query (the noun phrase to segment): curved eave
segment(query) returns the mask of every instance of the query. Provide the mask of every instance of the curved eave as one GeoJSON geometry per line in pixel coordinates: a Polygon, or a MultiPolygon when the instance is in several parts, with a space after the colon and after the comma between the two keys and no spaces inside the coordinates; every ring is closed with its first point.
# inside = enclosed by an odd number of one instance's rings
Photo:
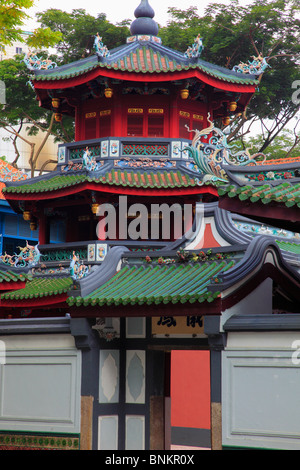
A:
{"type": "Polygon", "coordinates": [[[216,76],[200,70],[197,65],[191,66],[182,66],[180,71],[179,69],[172,71],[168,70],[159,72],[155,71],[134,71],[122,70],[106,64],[105,68],[100,66],[95,66],[90,70],[80,75],[74,73],[67,77],[59,79],[53,77],[53,79],[46,75],[40,76],[40,79],[34,78],[32,82],[37,92],[40,89],[64,89],[77,86],[82,85],[100,76],[107,78],[138,82],[167,82],[192,78],[196,78],[202,82],[213,87],[223,90],[241,93],[254,93],[256,90],[257,83],[246,79],[240,83],[233,77],[229,76],[223,79],[216,76]]]}
{"type": "Polygon", "coordinates": [[[24,281],[20,281],[20,280],[18,281],[14,281],[8,282],[10,281],[4,281],[0,283],[0,291],[5,291],[21,289],[25,288],[26,282],[24,281]]]}
{"type": "Polygon", "coordinates": [[[272,186],[268,184],[259,186],[248,185],[240,187],[229,185],[225,188],[218,188],[219,208],[226,210],[257,220],[266,224],[298,232],[300,231],[300,217],[299,183],[291,184],[284,182],[278,185],[272,186]]]}
{"type": "Polygon", "coordinates": [[[230,211],[258,221],[265,224],[292,231],[299,233],[300,231],[300,208],[296,205],[293,207],[287,207],[284,203],[276,202],[272,202],[267,206],[259,201],[254,204],[247,201],[241,201],[237,198],[233,199],[226,195],[224,196],[219,196],[219,208],[230,211]]]}
{"type": "MultiPolygon", "coordinates": [[[[133,317],[137,316],[148,317],[157,317],[159,306],[155,304],[151,305],[143,305],[134,305],[134,309],[131,305],[114,306],[116,305],[93,306],[78,306],[80,307],[69,306],[68,311],[72,317],[76,317],[95,318],[100,316],[103,317],[133,317]]],[[[164,316],[179,316],[202,315],[221,315],[222,309],[221,297],[219,296],[210,302],[208,301],[190,303],[188,302],[183,304],[180,302],[173,304],[163,304],[160,308],[164,316]]]]}
{"type": "Polygon", "coordinates": [[[138,187],[131,187],[123,185],[103,184],[88,182],[86,182],[69,187],[61,188],[50,191],[41,191],[24,193],[19,191],[17,192],[8,192],[4,195],[8,201],[31,200],[38,200],[54,199],[75,194],[86,191],[94,191],[104,193],[111,193],[120,195],[149,196],[179,196],[201,194],[210,194],[217,197],[218,193],[217,188],[213,186],[190,186],[158,188],[156,187],[151,188],[142,186],[138,187]]]}
{"type": "Polygon", "coordinates": [[[20,298],[15,298],[9,299],[2,298],[0,302],[0,307],[20,308],[32,308],[45,307],[49,306],[50,307],[54,305],[56,306],[63,304],[67,307],[66,301],[67,299],[67,293],[63,293],[55,295],[48,295],[28,298],[22,297],[22,290],[20,290],[20,298]]]}

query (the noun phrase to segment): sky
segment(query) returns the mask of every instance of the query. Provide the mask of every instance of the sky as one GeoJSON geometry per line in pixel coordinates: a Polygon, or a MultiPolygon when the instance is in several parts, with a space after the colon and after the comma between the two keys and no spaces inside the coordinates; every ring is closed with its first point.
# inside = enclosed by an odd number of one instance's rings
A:
{"type": "MultiPolygon", "coordinates": [[[[114,24],[128,18],[134,21],[134,11],[139,4],[141,0],[111,0],[107,2],[88,0],[35,0],[35,7],[27,10],[31,18],[26,24],[30,30],[36,27],[34,18],[36,12],[42,12],[51,8],[59,9],[70,13],[73,9],[82,8],[86,10],[86,12],[95,16],[99,13],[105,13],[108,21],[114,24]]],[[[185,10],[192,6],[196,6],[198,10],[198,14],[202,14],[207,5],[217,0],[149,0],[149,3],[155,12],[154,20],[162,26],[166,26],[169,17],[167,12],[169,7],[174,7],[183,10],[185,10]]],[[[239,0],[241,5],[252,3],[251,0],[239,0]]],[[[225,3],[229,4],[231,0],[218,0],[218,3],[225,3]]]]}

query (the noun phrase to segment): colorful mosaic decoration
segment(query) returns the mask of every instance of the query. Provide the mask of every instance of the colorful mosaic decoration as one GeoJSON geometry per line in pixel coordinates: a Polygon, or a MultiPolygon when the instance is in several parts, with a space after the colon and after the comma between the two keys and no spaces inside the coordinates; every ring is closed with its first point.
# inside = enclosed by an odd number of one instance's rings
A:
{"type": "Polygon", "coordinates": [[[145,168],[165,168],[176,167],[176,163],[166,159],[155,160],[150,158],[144,158],[140,159],[132,160],[128,158],[122,158],[124,159],[117,160],[114,162],[116,167],[117,166],[122,167],[145,168]]]}
{"type": "Polygon", "coordinates": [[[19,181],[23,181],[27,179],[28,175],[19,170],[16,169],[3,160],[0,160],[0,181],[13,181],[11,182],[19,181]]]}
{"type": "Polygon", "coordinates": [[[29,52],[24,55],[24,59],[23,60],[25,63],[28,69],[33,70],[47,70],[52,69],[57,67],[57,64],[49,59],[43,59],[39,57],[35,54],[29,51],[29,52]]]}
{"type": "Polygon", "coordinates": [[[254,174],[247,174],[246,173],[245,178],[251,181],[281,180],[294,178],[299,177],[299,170],[295,169],[296,170],[282,171],[266,171],[254,174]]]}
{"type": "Polygon", "coordinates": [[[85,169],[89,171],[97,171],[98,169],[98,165],[95,159],[91,154],[88,147],[87,146],[82,156],[83,164],[82,162],[83,169],[85,169]]]}
{"type": "Polygon", "coordinates": [[[204,48],[202,39],[200,34],[197,34],[199,35],[195,38],[194,43],[192,46],[188,47],[187,51],[185,52],[185,56],[189,58],[199,58],[204,48]]]}
{"type": "Polygon", "coordinates": [[[104,57],[108,57],[110,54],[109,50],[108,50],[107,46],[103,45],[102,39],[103,38],[99,36],[99,33],[97,33],[97,35],[95,37],[94,44],[93,46],[98,56],[104,57]]]}
{"type": "Polygon", "coordinates": [[[130,44],[137,41],[145,41],[149,42],[149,41],[153,42],[157,44],[161,44],[162,42],[161,38],[157,37],[158,36],[146,35],[138,35],[134,36],[131,36],[127,38],[126,42],[129,44],[130,44]]]}
{"type": "Polygon", "coordinates": [[[26,241],[26,247],[18,247],[20,250],[19,254],[9,255],[5,252],[5,254],[0,257],[0,259],[3,263],[12,267],[22,268],[29,267],[33,267],[37,265],[40,259],[41,254],[38,248],[38,245],[33,246],[28,244],[28,241],[26,241]]]}
{"type": "Polygon", "coordinates": [[[257,153],[251,156],[248,148],[244,150],[233,153],[233,149],[237,149],[236,145],[229,145],[227,142],[227,135],[220,129],[215,127],[213,122],[210,119],[210,114],[208,114],[209,127],[202,130],[190,130],[188,126],[186,126],[189,132],[194,132],[195,135],[190,146],[185,147],[185,149],[194,160],[198,169],[204,175],[202,181],[221,181],[226,182],[229,180],[223,165],[227,164],[234,165],[240,165],[244,166],[251,163],[255,164],[264,162],[266,158],[264,154],[260,153],[257,153]],[[202,142],[202,139],[206,139],[210,135],[208,142],[202,142]]]}
{"type": "Polygon", "coordinates": [[[233,71],[244,74],[260,75],[264,72],[266,68],[270,67],[268,63],[267,62],[266,58],[263,57],[261,53],[258,57],[252,56],[253,60],[246,63],[241,62],[240,64],[233,67],[233,71]]]}
{"type": "Polygon", "coordinates": [[[20,434],[0,434],[0,450],[79,450],[79,437],[59,436],[52,436],[20,434]]]}
{"type": "Polygon", "coordinates": [[[270,227],[253,223],[250,223],[234,221],[234,225],[236,226],[238,230],[245,232],[256,234],[271,235],[269,236],[283,237],[289,239],[293,239],[300,240],[300,234],[290,231],[274,227],[270,227]]]}
{"type": "Polygon", "coordinates": [[[212,253],[212,250],[210,249],[206,251],[200,251],[198,254],[187,251],[181,248],[177,252],[175,257],[171,258],[167,258],[159,257],[154,259],[147,255],[145,258],[145,262],[148,264],[156,264],[161,265],[178,263],[191,262],[203,262],[210,261],[227,259],[231,257],[233,253],[212,253]]]}
{"type": "Polygon", "coordinates": [[[90,270],[90,267],[83,264],[83,263],[76,254],[74,250],[73,252],[70,265],[70,273],[71,277],[75,280],[79,280],[85,277],[89,274],[90,270]]]}

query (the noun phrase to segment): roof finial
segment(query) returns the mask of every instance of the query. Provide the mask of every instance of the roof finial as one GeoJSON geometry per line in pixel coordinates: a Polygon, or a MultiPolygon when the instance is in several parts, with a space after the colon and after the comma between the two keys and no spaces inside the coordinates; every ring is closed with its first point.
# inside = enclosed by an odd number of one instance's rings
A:
{"type": "Polygon", "coordinates": [[[131,25],[130,31],[132,35],[149,35],[158,36],[158,27],[157,23],[153,19],[155,14],[153,8],[149,5],[148,0],[141,0],[140,5],[135,9],[134,14],[136,18],[131,25]]]}

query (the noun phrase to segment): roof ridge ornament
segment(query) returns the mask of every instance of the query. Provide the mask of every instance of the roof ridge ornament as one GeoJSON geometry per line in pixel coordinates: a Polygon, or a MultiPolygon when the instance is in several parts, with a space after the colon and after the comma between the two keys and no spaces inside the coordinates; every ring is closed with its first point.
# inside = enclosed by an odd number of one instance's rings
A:
{"type": "Polygon", "coordinates": [[[260,75],[264,72],[266,68],[271,67],[267,62],[268,57],[263,57],[262,53],[258,53],[260,54],[257,56],[251,56],[252,60],[253,61],[248,60],[248,63],[240,62],[240,64],[239,65],[235,65],[232,70],[239,73],[256,75],[260,75]]]}
{"type": "Polygon", "coordinates": [[[98,32],[95,37],[93,47],[98,57],[104,58],[110,56],[110,53],[107,47],[107,46],[104,45],[102,41],[102,36],[101,38],[98,32]]]}
{"type": "Polygon", "coordinates": [[[28,52],[24,54],[24,56],[23,60],[29,70],[47,70],[52,69],[57,67],[57,64],[49,59],[48,58],[44,59],[40,57],[39,57],[34,53],[29,50],[28,52]]]}
{"type": "Polygon", "coordinates": [[[86,266],[83,262],[84,261],[80,261],[79,255],[74,251],[73,251],[70,263],[70,276],[71,276],[73,280],[79,280],[87,276],[90,272],[90,266],[86,266]]]}
{"type": "Polygon", "coordinates": [[[228,144],[226,134],[220,129],[216,127],[210,119],[210,112],[207,118],[209,125],[208,127],[201,130],[192,130],[186,125],[189,132],[194,132],[194,137],[190,146],[184,148],[194,160],[200,172],[204,174],[201,185],[207,180],[214,181],[228,182],[229,179],[223,165],[238,165],[245,166],[251,164],[257,164],[260,158],[259,164],[265,163],[266,157],[263,153],[257,153],[251,156],[248,148],[234,153],[231,151],[239,147],[235,144],[231,145],[228,144]],[[201,141],[202,137],[206,142],[201,141]]]}
{"type": "Polygon", "coordinates": [[[20,251],[17,255],[15,252],[13,256],[6,253],[0,257],[1,262],[9,266],[16,268],[28,268],[36,266],[39,262],[41,256],[42,256],[39,250],[38,245],[40,244],[34,245],[30,245],[26,239],[26,243],[25,247],[18,246],[20,251]]]}
{"type": "Polygon", "coordinates": [[[134,14],[136,18],[132,23],[130,28],[130,32],[132,36],[139,35],[143,35],[158,36],[158,28],[159,30],[157,23],[152,19],[155,15],[153,8],[149,5],[148,0],[141,0],[140,5],[135,9],[134,14]]]}
{"type": "Polygon", "coordinates": [[[202,39],[203,39],[199,33],[198,35],[194,40],[194,42],[192,46],[189,46],[187,50],[184,55],[189,58],[199,58],[204,48],[203,42],[202,39]]]}

